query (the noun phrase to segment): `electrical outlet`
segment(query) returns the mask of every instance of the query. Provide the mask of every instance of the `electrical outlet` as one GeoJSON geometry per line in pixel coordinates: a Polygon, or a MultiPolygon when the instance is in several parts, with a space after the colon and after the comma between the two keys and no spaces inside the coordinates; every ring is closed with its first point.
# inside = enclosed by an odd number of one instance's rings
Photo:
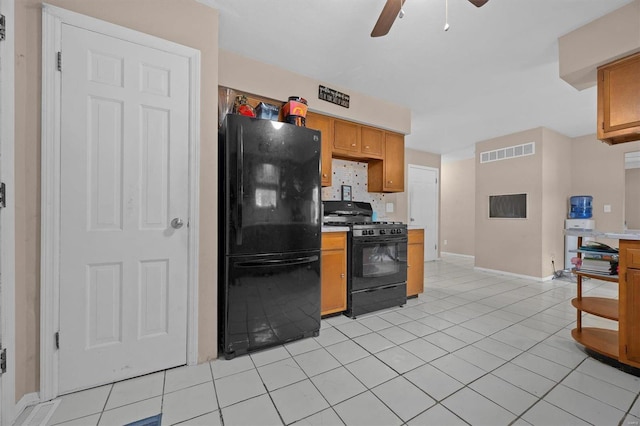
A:
{"type": "Polygon", "coordinates": [[[448,242],[445,238],[445,240],[443,240],[443,244],[446,245],[448,244],[448,242]]]}

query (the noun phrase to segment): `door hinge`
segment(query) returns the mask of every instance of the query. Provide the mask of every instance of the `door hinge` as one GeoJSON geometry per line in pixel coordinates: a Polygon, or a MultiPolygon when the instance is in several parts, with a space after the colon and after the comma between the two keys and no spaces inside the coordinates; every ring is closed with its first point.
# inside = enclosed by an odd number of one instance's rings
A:
{"type": "Polygon", "coordinates": [[[6,373],[6,348],[3,348],[0,353],[0,374],[2,374],[6,373]]]}
{"type": "Polygon", "coordinates": [[[58,71],[61,71],[62,69],[62,56],[61,51],[58,51],[57,54],[57,67],[58,71]]]}
{"type": "Polygon", "coordinates": [[[59,338],[60,338],[59,332],[56,332],[55,335],[55,345],[56,349],[60,349],[60,342],[59,338]]]}
{"type": "Polygon", "coordinates": [[[0,208],[5,208],[6,206],[6,187],[5,183],[0,183],[0,208]]]}
{"type": "Polygon", "coordinates": [[[0,41],[4,41],[6,37],[6,19],[4,15],[0,14],[0,41]]]}

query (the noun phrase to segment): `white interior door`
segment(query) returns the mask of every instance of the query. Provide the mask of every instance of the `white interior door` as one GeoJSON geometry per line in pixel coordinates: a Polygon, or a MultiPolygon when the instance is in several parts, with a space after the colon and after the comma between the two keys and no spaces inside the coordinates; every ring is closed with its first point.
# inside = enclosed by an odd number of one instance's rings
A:
{"type": "Polygon", "coordinates": [[[187,318],[189,175],[189,61],[184,57],[63,23],[61,32],[62,68],[61,95],[60,195],[59,393],[64,393],[187,363],[187,318]]]}
{"type": "Polygon", "coordinates": [[[423,227],[425,231],[424,238],[424,257],[425,261],[434,260],[438,258],[438,249],[437,245],[438,239],[438,169],[421,166],[408,165],[409,199],[409,224],[412,225],[423,227]]]}
{"type": "MultiPolygon", "coordinates": [[[[15,212],[14,203],[11,199],[0,211],[0,348],[6,349],[6,373],[0,375],[0,425],[12,424],[14,419],[16,403],[15,396],[15,212]]],[[[14,0],[0,0],[0,14],[4,15],[6,28],[4,41],[0,42],[0,182],[4,183],[7,195],[14,193],[14,111],[15,107],[14,98],[14,55],[15,51],[14,40],[14,0]]]]}

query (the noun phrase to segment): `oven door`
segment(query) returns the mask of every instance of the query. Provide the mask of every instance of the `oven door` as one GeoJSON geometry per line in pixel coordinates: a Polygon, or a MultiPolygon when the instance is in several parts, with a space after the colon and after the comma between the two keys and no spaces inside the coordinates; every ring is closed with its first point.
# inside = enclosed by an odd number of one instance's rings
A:
{"type": "Polygon", "coordinates": [[[407,238],[405,234],[401,236],[375,237],[357,237],[352,240],[350,292],[365,290],[377,287],[406,282],[407,274],[407,238]]]}

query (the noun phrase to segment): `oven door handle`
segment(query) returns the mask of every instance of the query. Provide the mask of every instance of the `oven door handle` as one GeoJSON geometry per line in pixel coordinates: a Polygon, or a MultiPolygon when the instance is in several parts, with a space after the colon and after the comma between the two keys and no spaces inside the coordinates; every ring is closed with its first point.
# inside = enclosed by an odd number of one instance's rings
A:
{"type": "Polygon", "coordinates": [[[405,236],[393,237],[382,237],[384,238],[376,237],[359,237],[353,238],[353,244],[355,245],[359,244],[374,243],[378,244],[391,243],[407,243],[409,239],[405,236]]]}
{"type": "Polygon", "coordinates": [[[403,282],[404,283],[396,283],[384,286],[378,287],[373,288],[365,290],[364,293],[368,293],[373,292],[390,289],[395,288],[404,284],[407,284],[403,282]]]}

